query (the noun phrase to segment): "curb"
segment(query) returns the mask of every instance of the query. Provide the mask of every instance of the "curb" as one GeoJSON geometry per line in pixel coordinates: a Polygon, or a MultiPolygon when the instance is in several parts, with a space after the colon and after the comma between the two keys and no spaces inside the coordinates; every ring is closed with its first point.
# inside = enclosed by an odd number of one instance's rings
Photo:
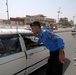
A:
{"type": "Polygon", "coordinates": [[[52,32],[57,33],[68,32],[72,31],[70,30],[68,30],[56,31],[55,30],[52,32]]]}

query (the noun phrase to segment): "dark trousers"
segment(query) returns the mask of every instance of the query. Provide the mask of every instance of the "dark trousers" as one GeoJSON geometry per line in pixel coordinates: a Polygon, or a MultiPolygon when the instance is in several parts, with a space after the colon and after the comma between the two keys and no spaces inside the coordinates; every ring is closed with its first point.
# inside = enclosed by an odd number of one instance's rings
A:
{"type": "Polygon", "coordinates": [[[55,50],[57,51],[50,51],[50,56],[48,60],[47,71],[46,70],[46,75],[62,75],[63,65],[64,64],[60,63],[59,58],[59,50],[55,50]]]}

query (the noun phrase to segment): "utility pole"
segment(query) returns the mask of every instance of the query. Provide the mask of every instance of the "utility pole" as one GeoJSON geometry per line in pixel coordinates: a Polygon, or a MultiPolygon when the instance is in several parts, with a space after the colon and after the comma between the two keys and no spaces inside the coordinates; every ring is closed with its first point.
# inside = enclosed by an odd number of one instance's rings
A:
{"type": "Polygon", "coordinates": [[[73,26],[74,24],[75,14],[73,17],[73,26]]]}
{"type": "MultiPolygon", "coordinates": [[[[8,21],[7,21],[9,25],[10,23],[9,15],[8,4],[8,0],[6,0],[6,4],[7,10],[6,9],[7,15],[7,17],[8,21]]],[[[10,28],[12,28],[11,25],[10,28]]]]}
{"type": "Polygon", "coordinates": [[[60,14],[62,14],[61,10],[60,12],[61,7],[60,6],[57,12],[58,14],[58,23],[59,25],[60,14]]]}
{"type": "Polygon", "coordinates": [[[6,0],[7,11],[6,9],[7,14],[8,24],[9,22],[9,16],[8,5],[8,0],[6,0]]]}
{"type": "Polygon", "coordinates": [[[60,9],[60,6],[58,12],[57,10],[58,16],[58,23],[59,21],[59,16],[61,7],[60,9]]]}

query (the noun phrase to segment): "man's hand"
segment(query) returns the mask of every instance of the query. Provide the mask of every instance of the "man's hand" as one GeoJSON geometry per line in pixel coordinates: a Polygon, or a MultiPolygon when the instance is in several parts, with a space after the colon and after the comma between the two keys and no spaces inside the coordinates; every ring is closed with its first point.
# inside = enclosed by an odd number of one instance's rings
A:
{"type": "Polygon", "coordinates": [[[65,58],[65,54],[63,53],[59,53],[59,61],[62,63],[64,63],[65,58]]]}
{"type": "Polygon", "coordinates": [[[61,47],[59,50],[59,61],[62,63],[64,63],[65,57],[65,53],[63,51],[64,47],[61,47]]]}
{"type": "Polygon", "coordinates": [[[31,46],[36,46],[37,45],[35,41],[34,43],[30,43],[31,46]]]}

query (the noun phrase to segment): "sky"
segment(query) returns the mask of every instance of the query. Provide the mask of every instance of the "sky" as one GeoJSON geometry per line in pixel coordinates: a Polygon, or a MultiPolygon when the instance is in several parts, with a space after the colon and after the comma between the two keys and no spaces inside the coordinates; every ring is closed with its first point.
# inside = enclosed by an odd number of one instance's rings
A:
{"type": "MultiPolygon", "coordinates": [[[[44,15],[48,18],[53,18],[57,20],[58,20],[58,15],[57,11],[61,10],[59,11],[62,13],[59,14],[59,18],[67,17],[69,19],[67,20],[72,20],[74,15],[75,16],[76,16],[76,4],[76,0],[8,0],[8,7],[9,13],[9,17],[26,17],[24,16],[29,15],[33,16],[31,15],[42,14],[44,15]]],[[[7,19],[7,14],[6,10],[7,10],[6,4],[6,0],[0,0],[0,19],[7,19]]],[[[76,17],[74,19],[74,21],[76,21],[76,17]]]]}

